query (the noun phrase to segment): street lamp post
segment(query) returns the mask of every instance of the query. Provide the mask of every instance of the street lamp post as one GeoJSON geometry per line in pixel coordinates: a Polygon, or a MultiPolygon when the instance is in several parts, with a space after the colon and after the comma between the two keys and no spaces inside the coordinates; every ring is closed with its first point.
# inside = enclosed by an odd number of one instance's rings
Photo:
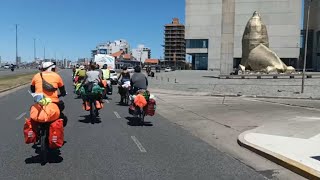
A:
{"type": "Polygon", "coordinates": [[[308,3],[307,17],[306,28],[306,34],[305,43],[304,56],[303,69],[302,80],[301,93],[304,93],[305,78],[306,64],[307,52],[308,46],[307,42],[308,44],[308,35],[309,25],[310,9],[311,4],[312,0],[310,0],[308,3]]]}
{"type": "Polygon", "coordinates": [[[46,54],[46,47],[44,45],[44,55],[43,59],[45,62],[46,54]]]}
{"type": "Polygon", "coordinates": [[[15,24],[16,32],[16,66],[18,66],[18,31],[17,33],[18,29],[18,24],[15,24]]]}
{"type": "Polygon", "coordinates": [[[34,61],[36,61],[36,40],[37,39],[33,38],[34,42],[34,61]]]}
{"type": "Polygon", "coordinates": [[[141,48],[140,50],[140,66],[142,69],[142,54],[143,50],[141,48]]]}

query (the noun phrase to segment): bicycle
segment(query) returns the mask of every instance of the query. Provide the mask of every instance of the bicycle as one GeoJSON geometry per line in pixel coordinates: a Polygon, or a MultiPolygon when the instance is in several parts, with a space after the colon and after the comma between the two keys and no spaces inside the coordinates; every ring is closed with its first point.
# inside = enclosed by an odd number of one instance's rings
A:
{"type": "Polygon", "coordinates": [[[52,123],[39,123],[38,126],[38,137],[40,144],[40,149],[41,165],[45,165],[47,163],[47,159],[49,148],[49,141],[48,143],[49,132],[50,124],[52,123]]]}

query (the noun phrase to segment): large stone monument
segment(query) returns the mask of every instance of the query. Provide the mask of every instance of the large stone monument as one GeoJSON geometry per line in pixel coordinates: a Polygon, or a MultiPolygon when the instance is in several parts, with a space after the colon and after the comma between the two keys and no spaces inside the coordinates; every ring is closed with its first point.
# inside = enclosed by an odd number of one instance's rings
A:
{"type": "Polygon", "coordinates": [[[243,71],[248,70],[256,72],[260,72],[271,73],[271,72],[278,73],[292,73],[295,69],[290,66],[286,66],[276,54],[276,53],[269,49],[269,43],[267,29],[265,24],[261,20],[260,14],[255,11],[253,15],[248,22],[245,29],[242,40],[242,58],[240,68],[243,71]]]}

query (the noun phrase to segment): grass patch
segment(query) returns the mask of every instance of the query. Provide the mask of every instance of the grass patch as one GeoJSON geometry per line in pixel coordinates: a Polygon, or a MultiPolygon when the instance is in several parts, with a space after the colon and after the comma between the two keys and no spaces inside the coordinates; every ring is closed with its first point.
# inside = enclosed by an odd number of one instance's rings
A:
{"type": "Polygon", "coordinates": [[[31,81],[33,77],[36,73],[37,72],[33,72],[31,73],[27,73],[14,75],[10,75],[2,77],[0,77],[0,92],[4,90],[20,86],[21,85],[23,85],[27,83],[31,83],[31,81]]]}

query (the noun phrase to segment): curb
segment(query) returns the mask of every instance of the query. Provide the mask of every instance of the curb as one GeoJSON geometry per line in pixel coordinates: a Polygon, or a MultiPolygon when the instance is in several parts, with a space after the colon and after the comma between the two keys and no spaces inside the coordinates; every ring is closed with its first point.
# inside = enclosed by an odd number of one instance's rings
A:
{"type": "Polygon", "coordinates": [[[12,86],[12,87],[1,90],[0,89],[0,93],[4,93],[4,92],[12,90],[18,88],[22,86],[26,86],[26,85],[31,83],[29,82],[28,82],[26,83],[21,84],[14,86],[12,86]]]}
{"type": "Polygon", "coordinates": [[[13,92],[21,89],[26,87],[31,83],[27,82],[29,83],[25,83],[11,87],[0,91],[0,98],[13,92]]]}
{"type": "MultiPolygon", "coordinates": [[[[187,96],[204,96],[223,97],[240,97],[249,98],[274,99],[283,99],[302,100],[320,100],[320,97],[295,97],[277,96],[273,96],[255,95],[250,95],[232,94],[216,94],[208,92],[197,92],[198,94],[197,94],[193,92],[182,91],[178,91],[173,93],[169,92],[157,92],[157,89],[152,89],[151,87],[151,91],[155,90],[154,91],[155,93],[164,94],[176,95],[187,96]],[[188,92],[190,94],[187,94],[188,92]],[[201,94],[198,93],[203,93],[201,94]],[[185,92],[186,94],[184,94],[185,92]]],[[[166,91],[168,90],[162,89],[160,90],[162,91],[166,91]]]]}
{"type": "Polygon", "coordinates": [[[284,156],[273,152],[255,145],[245,140],[244,136],[251,132],[244,132],[238,136],[238,140],[237,141],[239,145],[267,159],[296,173],[308,179],[320,179],[320,175],[319,172],[313,169],[298,162],[288,158],[284,156]]]}

